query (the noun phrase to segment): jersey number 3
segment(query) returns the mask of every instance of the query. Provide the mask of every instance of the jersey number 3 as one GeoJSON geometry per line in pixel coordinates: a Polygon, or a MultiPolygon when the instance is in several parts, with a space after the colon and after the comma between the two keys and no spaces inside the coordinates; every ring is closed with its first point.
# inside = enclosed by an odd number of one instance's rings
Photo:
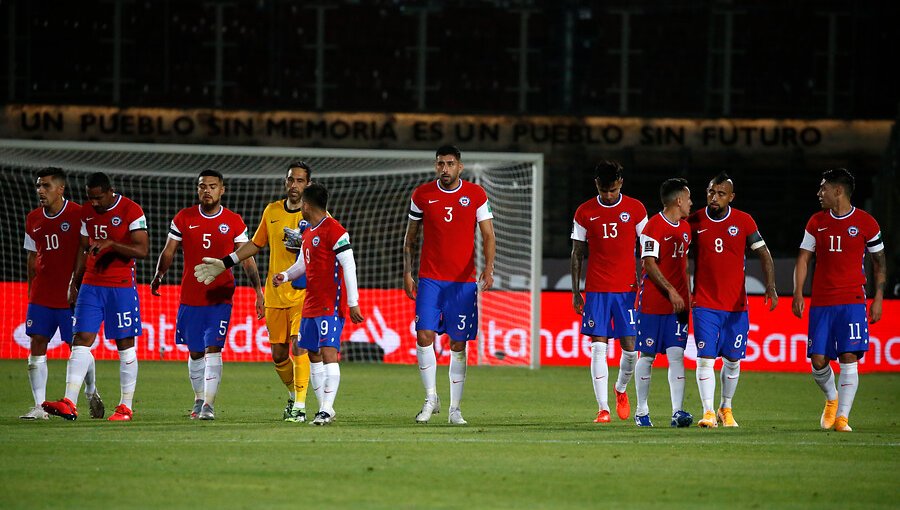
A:
{"type": "Polygon", "coordinates": [[[446,212],[446,216],[443,218],[445,222],[451,222],[453,218],[453,208],[451,207],[445,207],[446,212]]]}

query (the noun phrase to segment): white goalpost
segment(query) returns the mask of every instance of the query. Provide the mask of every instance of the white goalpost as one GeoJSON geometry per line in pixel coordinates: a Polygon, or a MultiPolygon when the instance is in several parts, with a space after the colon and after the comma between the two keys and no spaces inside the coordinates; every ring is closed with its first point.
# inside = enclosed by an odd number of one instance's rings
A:
{"type": "MultiPolygon", "coordinates": [[[[67,198],[83,203],[85,176],[99,170],[109,175],[117,191],[141,204],[147,217],[151,242],[150,258],[136,262],[144,334],[139,341],[144,358],[184,359],[183,349],[174,345],[174,326],[182,268],[180,255],[171,267],[160,297],[150,296],[149,285],[172,218],[179,209],[196,203],[196,175],[209,167],[224,173],[227,188],[222,203],[242,216],[252,236],[266,203],[284,198],[283,181],[289,162],[304,160],[312,166],[312,179],[325,185],[330,191],[329,210],[349,231],[358,267],[362,309],[367,321],[359,326],[346,322],[344,356],[350,359],[404,363],[415,363],[414,303],[402,291],[402,249],[410,197],[414,187],[435,178],[432,151],[373,150],[0,140],[0,190],[5,202],[0,227],[7,241],[0,248],[0,293],[4,307],[0,314],[0,358],[16,358],[28,355],[24,326],[27,297],[26,252],[22,247],[25,215],[38,205],[34,191],[34,172],[48,166],[60,167],[68,173],[67,198]]],[[[462,177],[484,186],[493,207],[497,249],[493,290],[481,294],[479,305],[480,325],[476,349],[470,349],[470,361],[483,365],[540,366],[540,320],[543,160],[542,154],[462,152],[465,169],[462,177]]],[[[256,320],[246,274],[235,270],[238,285],[226,347],[228,360],[269,360],[264,322],[256,320]]],[[[257,257],[261,278],[268,278],[268,251],[257,257]]],[[[95,347],[95,356],[103,360],[110,343],[101,338],[95,347]]],[[[57,339],[51,345],[51,358],[68,355],[57,339]]],[[[446,338],[437,350],[442,361],[450,359],[446,338]]],[[[479,272],[482,268],[480,235],[476,235],[479,272]]]]}

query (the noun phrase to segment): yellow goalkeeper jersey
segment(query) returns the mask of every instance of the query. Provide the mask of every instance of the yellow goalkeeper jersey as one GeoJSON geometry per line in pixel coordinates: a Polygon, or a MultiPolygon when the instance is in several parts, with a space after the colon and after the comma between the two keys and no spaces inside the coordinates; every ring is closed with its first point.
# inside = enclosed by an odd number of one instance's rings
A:
{"type": "Polygon", "coordinates": [[[265,281],[265,306],[271,308],[288,308],[298,305],[302,306],[305,295],[305,290],[296,289],[288,283],[275,288],[272,283],[272,276],[289,268],[296,261],[297,253],[286,249],[284,243],[284,227],[296,229],[303,216],[299,209],[288,209],[287,199],[283,199],[268,204],[263,213],[258,227],[251,240],[259,248],[269,245],[269,257],[268,274],[265,281]]]}

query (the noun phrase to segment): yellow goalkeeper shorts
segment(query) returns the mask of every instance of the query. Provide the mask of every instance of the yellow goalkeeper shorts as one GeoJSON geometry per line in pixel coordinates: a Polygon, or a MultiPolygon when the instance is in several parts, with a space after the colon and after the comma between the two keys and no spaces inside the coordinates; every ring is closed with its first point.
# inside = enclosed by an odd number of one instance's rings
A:
{"type": "Polygon", "coordinates": [[[288,308],[265,308],[265,316],[269,337],[270,344],[282,344],[290,342],[290,337],[299,335],[300,324],[302,316],[302,305],[298,305],[288,308]]]}

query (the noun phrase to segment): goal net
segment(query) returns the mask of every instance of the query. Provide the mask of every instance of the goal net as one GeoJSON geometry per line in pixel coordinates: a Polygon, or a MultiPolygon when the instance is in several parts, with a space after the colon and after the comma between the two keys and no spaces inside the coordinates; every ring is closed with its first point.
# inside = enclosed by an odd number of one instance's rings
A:
{"type": "MultiPolygon", "coordinates": [[[[357,264],[361,307],[366,321],[358,326],[347,321],[342,339],[344,359],[415,364],[414,304],[402,291],[402,249],[411,194],[415,187],[434,178],[434,152],[255,147],[242,147],[0,140],[0,191],[5,200],[0,226],[7,242],[0,246],[0,294],[4,306],[0,314],[0,358],[23,358],[28,354],[28,337],[24,334],[27,302],[26,252],[23,247],[25,215],[38,205],[33,186],[37,169],[49,166],[62,167],[68,174],[67,198],[83,204],[86,176],[99,170],[109,175],[116,190],[141,205],[147,217],[151,244],[149,259],[137,261],[137,278],[144,332],[138,343],[142,359],[186,359],[185,347],[174,345],[174,329],[183,266],[180,254],[170,269],[160,298],[150,294],[149,287],[159,254],[165,243],[169,223],[179,209],[197,203],[196,176],[203,169],[212,168],[224,173],[226,189],[222,204],[241,215],[252,234],[267,203],[285,198],[283,182],[288,163],[301,159],[312,165],[312,179],[325,185],[330,191],[329,212],[349,230],[357,264]]],[[[493,289],[479,296],[479,340],[469,345],[470,363],[489,365],[516,365],[536,367],[539,362],[539,322],[543,160],[541,154],[481,153],[463,153],[464,177],[483,186],[492,204],[497,247],[493,289]]],[[[253,293],[242,270],[234,268],[238,286],[225,351],[226,360],[270,360],[265,324],[255,318],[253,293]]],[[[97,359],[116,359],[114,342],[103,338],[102,331],[93,349],[97,359]]],[[[268,252],[265,248],[257,258],[261,278],[272,277],[268,273],[268,252]]],[[[68,352],[56,335],[48,355],[65,358],[68,352]]],[[[445,336],[437,348],[439,360],[449,361],[449,342],[445,336]]],[[[476,234],[477,270],[483,268],[480,234],[476,234]]]]}

